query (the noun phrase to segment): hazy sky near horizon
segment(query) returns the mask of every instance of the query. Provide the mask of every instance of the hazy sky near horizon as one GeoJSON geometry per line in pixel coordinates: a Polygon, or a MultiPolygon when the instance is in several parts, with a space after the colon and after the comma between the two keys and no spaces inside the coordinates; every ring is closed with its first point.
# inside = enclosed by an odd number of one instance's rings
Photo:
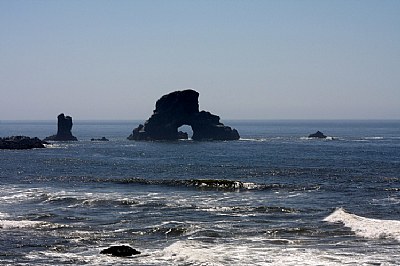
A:
{"type": "Polygon", "coordinates": [[[162,0],[136,1],[79,1],[75,0],[43,1],[0,0],[0,120],[55,119],[61,111],[77,119],[146,119],[151,115],[158,98],[171,91],[193,88],[200,93],[200,108],[218,115],[223,119],[400,119],[400,0],[290,1],[239,1],[207,0],[192,1],[162,0]]]}

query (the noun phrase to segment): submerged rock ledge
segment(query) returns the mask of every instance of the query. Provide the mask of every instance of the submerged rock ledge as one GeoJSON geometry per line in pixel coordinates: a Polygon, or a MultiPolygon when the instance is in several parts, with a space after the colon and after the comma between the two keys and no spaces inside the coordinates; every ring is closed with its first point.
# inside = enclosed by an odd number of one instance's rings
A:
{"type": "Polygon", "coordinates": [[[184,125],[192,126],[193,134],[192,139],[201,141],[214,140],[238,140],[240,137],[237,130],[225,125],[220,122],[220,117],[205,111],[199,111],[199,105],[198,101],[199,93],[193,90],[189,89],[188,90],[176,91],[163,96],[156,102],[156,108],[150,118],[143,125],[141,124],[133,130],[132,134],[127,138],[130,140],[169,140],[188,139],[188,134],[184,132],[178,132],[178,128],[184,125]]]}

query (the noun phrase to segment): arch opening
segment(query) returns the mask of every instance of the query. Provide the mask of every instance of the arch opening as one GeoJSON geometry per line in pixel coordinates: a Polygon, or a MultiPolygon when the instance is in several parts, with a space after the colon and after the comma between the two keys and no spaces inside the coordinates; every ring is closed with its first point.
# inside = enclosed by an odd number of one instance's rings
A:
{"type": "Polygon", "coordinates": [[[191,141],[193,134],[193,130],[191,126],[189,125],[183,124],[185,125],[183,125],[179,127],[178,128],[178,132],[181,132],[179,131],[186,133],[187,133],[188,137],[188,139],[190,139],[191,141]]]}

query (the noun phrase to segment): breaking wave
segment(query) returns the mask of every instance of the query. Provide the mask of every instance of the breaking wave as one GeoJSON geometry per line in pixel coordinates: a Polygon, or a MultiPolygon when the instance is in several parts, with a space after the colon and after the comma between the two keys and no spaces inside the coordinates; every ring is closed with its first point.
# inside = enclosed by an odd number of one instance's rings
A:
{"type": "Polygon", "coordinates": [[[26,228],[39,227],[45,223],[38,221],[32,221],[24,220],[20,221],[4,220],[0,220],[0,228],[6,229],[17,228],[26,228]]]}
{"type": "Polygon", "coordinates": [[[22,220],[0,220],[0,228],[4,229],[27,228],[42,228],[54,229],[68,226],[66,225],[54,224],[52,223],[40,221],[22,220]]]}
{"type": "Polygon", "coordinates": [[[372,137],[365,137],[366,140],[381,140],[385,138],[378,136],[374,136],[372,137]]]}
{"type": "Polygon", "coordinates": [[[300,140],[329,140],[327,141],[332,140],[340,140],[336,137],[328,136],[325,138],[323,138],[319,139],[321,138],[307,137],[300,137],[300,140]]]}
{"type": "Polygon", "coordinates": [[[221,179],[201,179],[179,180],[151,180],[139,178],[129,178],[125,179],[114,179],[102,180],[102,182],[110,182],[124,184],[133,184],[152,185],[175,186],[194,187],[200,189],[211,189],[222,190],[235,191],[264,190],[273,190],[286,189],[292,191],[299,191],[318,190],[320,186],[311,186],[309,187],[275,183],[269,184],[262,184],[251,182],[244,182],[235,180],[221,179]]]}
{"type": "Polygon", "coordinates": [[[388,220],[367,218],[350,213],[346,212],[343,208],[338,208],[331,214],[324,219],[324,221],[334,223],[343,223],[345,227],[349,228],[358,236],[366,238],[375,239],[392,239],[396,240],[400,242],[400,221],[396,220],[388,220]]]}

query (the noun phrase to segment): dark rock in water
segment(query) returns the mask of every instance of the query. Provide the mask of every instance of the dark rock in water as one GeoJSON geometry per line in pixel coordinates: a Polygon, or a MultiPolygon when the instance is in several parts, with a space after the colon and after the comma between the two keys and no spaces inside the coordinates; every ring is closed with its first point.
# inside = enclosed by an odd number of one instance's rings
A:
{"type": "Polygon", "coordinates": [[[72,121],[72,117],[68,116],[65,116],[62,112],[58,117],[58,127],[57,134],[45,138],[45,141],[77,141],[76,137],[72,135],[71,130],[73,125],[72,121]]]}
{"type": "Polygon", "coordinates": [[[103,254],[109,254],[113,256],[121,257],[125,257],[135,255],[141,254],[141,252],[137,251],[137,250],[125,245],[122,245],[118,246],[112,246],[108,248],[101,251],[100,253],[103,254]]]}
{"type": "Polygon", "coordinates": [[[312,134],[311,134],[307,137],[312,138],[327,138],[327,136],[325,136],[322,132],[318,131],[316,133],[312,134]]]}
{"type": "Polygon", "coordinates": [[[226,189],[230,190],[237,189],[241,189],[245,186],[244,185],[243,183],[239,181],[225,180],[203,179],[198,179],[196,180],[191,180],[187,183],[189,184],[197,187],[204,188],[209,188],[226,189]]]}
{"type": "Polygon", "coordinates": [[[41,148],[45,148],[44,144],[47,144],[47,142],[43,141],[36,137],[35,138],[31,138],[26,136],[12,136],[10,137],[0,138],[0,149],[26,149],[41,148]]]}
{"type": "Polygon", "coordinates": [[[91,141],[109,141],[107,138],[103,137],[99,139],[92,138],[91,141]]]}
{"type": "Polygon", "coordinates": [[[150,118],[146,121],[144,125],[140,124],[127,139],[132,140],[169,140],[188,139],[187,133],[182,132],[178,132],[178,128],[184,125],[188,125],[192,127],[193,133],[192,140],[238,140],[240,137],[238,131],[220,123],[220,117],[205,111],[199,111],[199,105],[198,101],[199,93],[193,90],[185,90],[183,91],[176,91],[163,96],[156,102],[156,108],[150,118]]]}

